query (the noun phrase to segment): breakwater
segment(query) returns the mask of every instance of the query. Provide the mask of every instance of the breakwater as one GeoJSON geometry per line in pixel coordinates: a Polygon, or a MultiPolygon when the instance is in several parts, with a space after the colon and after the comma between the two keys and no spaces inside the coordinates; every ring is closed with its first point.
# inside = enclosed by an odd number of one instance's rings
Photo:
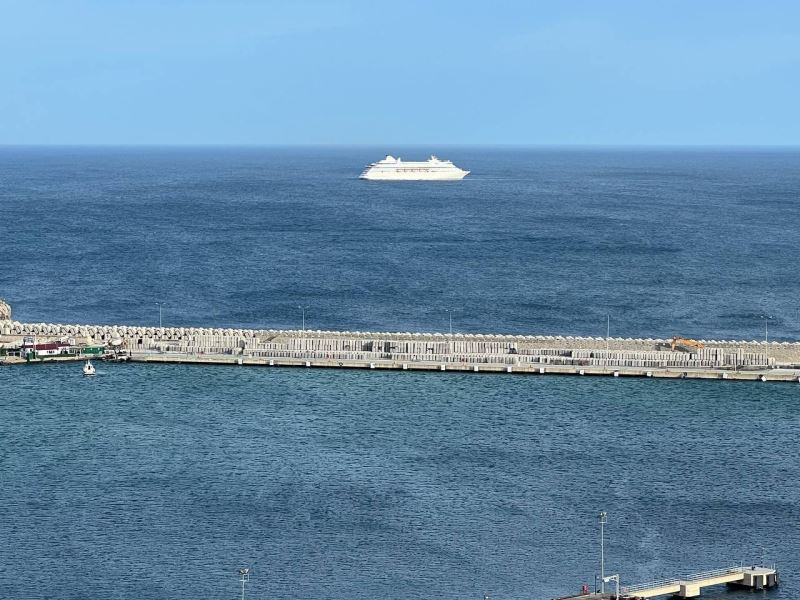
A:
{"type": "Polygon", "coordinates": [[[28,336],[43,340],[74,339],[78,344],[104,345],[126,359],[150,362],[192,362],[334,367],[350,367],[531,373],[609,374],[647,376],[795,380],[800,376],[800,342],[782,342],[715,340],[699,340],[703,347],[690,351],[672,350],[668,339],[599,338],[568,336],[371,332],[163,327],[29,323],[7,320],[0,322],[0,342],[8,347],[28,336]]]}

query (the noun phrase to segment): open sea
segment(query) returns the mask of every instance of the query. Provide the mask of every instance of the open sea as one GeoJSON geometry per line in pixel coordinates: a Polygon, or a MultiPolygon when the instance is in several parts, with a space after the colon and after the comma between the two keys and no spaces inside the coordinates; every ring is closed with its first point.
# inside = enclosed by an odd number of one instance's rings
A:
{"type": "MultiPolygon", "coordinates": [[[[252,567],[248,598],[411,598],[546,599],[576,591],[599,571],[599,510],[607,510],[606,571],[632,583],[748,561],[778,562],[783,585],[765,596],[786,600],[800,595],[800,386],[771,384],[155,365],[99,365],[96,378],[84,378],[75,364],[0,368],[0,598],[65,600],[234,599],[241,594],[235,569],[252,567]]],[[[308,329],[447,331],[457,332],[605,335],[608,314],[612,336],[764,339],[800,339],[800,150],[736,149],[380,148],[0,148],[0,295],[13,305],[15,319],[31,322],[157,324],[162,301],[164,325],[300,328],[303,305],[308,329]],[[386,151],[416,160],[434,151],[473,172],[462,182],[365,182],[357,174],[386,151]]],[[[705,598],[751,598],[753,593],[704,591],[705,598]]]]}

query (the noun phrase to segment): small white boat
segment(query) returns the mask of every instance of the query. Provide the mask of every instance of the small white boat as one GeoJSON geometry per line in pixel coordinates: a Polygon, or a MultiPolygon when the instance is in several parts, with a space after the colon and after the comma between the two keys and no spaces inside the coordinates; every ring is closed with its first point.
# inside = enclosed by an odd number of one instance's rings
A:
{"type": "Polygon", "coordinates": [[[91,360],[87,360],[83,367],[83,374],[88,376],[89,375],[94,375],[95,373],[95,367],[92,365],[91,360]]]}

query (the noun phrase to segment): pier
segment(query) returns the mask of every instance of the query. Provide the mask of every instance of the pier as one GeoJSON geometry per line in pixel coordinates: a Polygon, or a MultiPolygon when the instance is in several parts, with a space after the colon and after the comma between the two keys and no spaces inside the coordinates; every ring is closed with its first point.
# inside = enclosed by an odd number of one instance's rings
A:
{"type": "Polygon", "coordinates": [[[622,598],[635,599],[644,599],[667,595],[673,595],[683,598],[698,597],[704,588],[725,584],[758,590],[773,587],[778,584],[778,577],[777,570],[773,567],[754,566],[748,567],[738,566],[691,574],[684,577],[629,586],[623,588],[622,598]]]}
{"type": "Polygon", "coordinates": [[[759,590],[775,587],[780,583],[776,566],[747,566],[737,565],[678,577],[631,585],[622,585],[617,574],[604,579],[613,580],[616,585],[614,592],[598,593],[581,593],[577,595],[561,597],[555,600],[607,600],[611,599],[638,600],[668,596],[687,598],[698,597],[705,588],[722,585],[759,590]]]}
{"type": "Polygon", "coordinates": [[[253,366],[341,368],[385,370],[591,376],[800,382],[800,342],[699,340],[695,348],[674,348],[670,339],[523,335],[274,330],[26,323],[10,320],[10,308],[4,320],[0,320],[0,361],[8,364],[27,361],[21,349],[25,341],[70,343],[77,347],[105,347],[108,356],[134,362],[187,363],[253,366]]]}

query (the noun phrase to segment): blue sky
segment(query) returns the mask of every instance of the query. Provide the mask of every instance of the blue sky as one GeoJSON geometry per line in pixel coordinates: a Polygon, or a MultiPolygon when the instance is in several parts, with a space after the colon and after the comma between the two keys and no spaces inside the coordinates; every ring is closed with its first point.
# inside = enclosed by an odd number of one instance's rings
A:
{"type": "Polygon", "coordinates": [[[800,143],[800,1],[554,1],[550,2],[401,0],[316,2],[120,0],[86,1],[0,0],[0,144],[689,144],[795,145],[800,143]]]}

